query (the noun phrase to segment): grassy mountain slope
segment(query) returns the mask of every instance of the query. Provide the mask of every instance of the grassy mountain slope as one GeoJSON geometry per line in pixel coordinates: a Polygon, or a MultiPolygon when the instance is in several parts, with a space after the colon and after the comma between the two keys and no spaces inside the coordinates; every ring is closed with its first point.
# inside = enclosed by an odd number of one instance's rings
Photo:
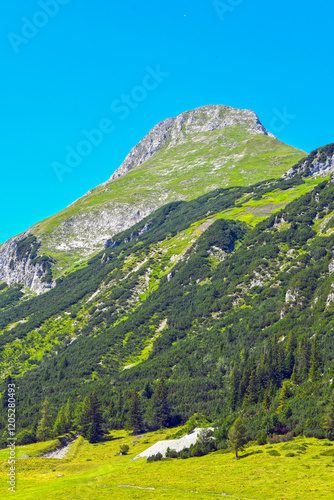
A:
{"type": "MultiPolygon", "coordinates": [[[[42,244],[41,250],[56,258],[59,266],[68,261],[77,261],[78,257],[87,254],[87,249],[76,248],[70,257],[60,250],[64,239],[63,222],[75,217],[84,217],[87,212],[108,210],[117,208],[117,212],[125,216],[127,211],[152,212],[160,206],[175,200],[189,200],[220,187],[239,185],[249,186],[263,180],[279,177],[301,158],[306,157],[304,153],[282,143],[276,139],[266,136],[252,136],[238,126],[225,128],[223,135],[221,130],[199,134],[184,144],[159,152],[143,164],[136,167],[125,176],[98,187],[63,211],[33,227],[31,232],[41,238],[42,244]]],[[[80,238],[80,230],[72,235],[65,230],[65,237],[80,238]]],[[[71,249],[70,241],[67,250],[71,249]]]]}
{"type": "Polygon", "coordinates": [[[76,265],[104,248],[111,236],[130,227],[167,203],[179,200],[190,200],[215,189],[231,186],[248,186],[267,179],[278,178],[306,155],[301,151],[286,145],[269,134],[260,123],[255,113],[248,110],[239,110],[223,106],[207,106],[183,113],[174,119],[169,119],[153,128],[149,133],[131,152],[110,180],[92,190],[61,212],[38,223],[21,235],[8,241],[0,247],[0,278],[11,284],[24,282],[26,288],[40,293],[52,287],[55,280],[66,272],[74,270],[76,265]],[[17,255],[17,244],[28,235],[36,235],[38,245],[37,256],[45,263],[19,259],[17,255]]]}

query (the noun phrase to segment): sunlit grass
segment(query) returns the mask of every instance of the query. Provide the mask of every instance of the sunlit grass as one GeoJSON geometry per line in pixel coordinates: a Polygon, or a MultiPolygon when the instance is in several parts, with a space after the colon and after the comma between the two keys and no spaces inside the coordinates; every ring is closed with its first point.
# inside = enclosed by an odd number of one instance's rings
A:
{"type": "MultiPolygon", "coordinates": [[[[272,445],[259,446],[253,445],[246,448],[241,454],[241,459],[236,461],[232,452],[217,452],[198,458],[165,460],[161,462],[147,463],[145,459],[131,460],[139,453],[157,441],[165,438],[170,431],[145,434],[142,438],[135,438],[124,431],[113,431],[110,436],[111,440],[94,445],[80,438],[76,442],[65,459],[31,458],[17,460],[17,489],[15,497],[21,500],[58,499],[94,499],[99,498],[132,499],[136,498],[177,499],[209,499],[219,497],[224,493],[234,498],[267,500],[280,499],[301,499],[305,500],[334,499],[333,469],[334,455],[332,444],[328,441],[301,437],[289,442],[272,445]],[[121,444],[128,444],[130,448],[128,456],[116,456],[121,444]],[[278,456],[269,455],[274,451],[278,456]]],[[[7,450],[1,450],[0,455],[1,478],[0,489],[1,498],[10,498],[5,479],[7,450]]],[[[18,448],[18,458],[24,454],[34,454],[45,447],[47,442],[18,448]]]]}

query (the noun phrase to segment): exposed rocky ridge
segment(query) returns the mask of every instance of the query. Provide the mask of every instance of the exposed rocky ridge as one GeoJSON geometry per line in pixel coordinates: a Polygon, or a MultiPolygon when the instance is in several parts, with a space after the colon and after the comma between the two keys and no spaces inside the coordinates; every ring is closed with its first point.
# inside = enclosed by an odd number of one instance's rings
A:
{"type": "Polygon", "coordinates": [[[0,248],[0,281],[4,281],[9,285],[23,283],[24,287],[38,294],[42,293],[49,290],[56,285],[52,279],[48,282],[44,280],[46,272],[42,262],[34,262],[35,259],[29,254],[25,256],[18,256],[17,253],[18,244],[30,235],[30,229],[19,235],[11,238],[4,243],[0,248]]]}
{"type": "Polygon", "coordinates": [[[282,178],[291,178],[296,175],[299,175],[307,177],[312,176],[316,177],[321,176],[325,177],[330,174],[334,172],[334,143],[321,147],[311,152],[309,156],[304,160],[301,161],[294,166],[285,173],[283,174],[282,178]]]}
{"type": "Polygon", "coordinates": [[[258,117],[253,111],[245,109],[235,109],[228,106],[218,105],[207,105],[193,110],[184,112],[174,118],[169,118],[159,123],[154,127],[150,131],[130,152],[120,167],[111,176],[110,180],[114,180],[124,175],[133,168],[143,163],[165,147],[172,148],[187,141],[189,136],[193,136],[198,133],[209,132],[231,126],[240,125],[251,134],[257,134],[275,137],[262,126],[258,117]]]}

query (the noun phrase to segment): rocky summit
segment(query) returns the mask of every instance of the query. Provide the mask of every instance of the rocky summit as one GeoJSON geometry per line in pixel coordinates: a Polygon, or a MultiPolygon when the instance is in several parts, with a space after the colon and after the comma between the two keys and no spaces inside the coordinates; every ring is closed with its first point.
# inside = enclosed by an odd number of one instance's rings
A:
{"type": "Polygon", "coordinates": [[[122,164],[114,173],[111,177],[111,181],[117,179],[133,168],[143,163],[164,148],[168,150],[180,145],[188,142],[190,137],[195,138],[198,134],[202,134],[206,132],[211,132],[233,126],[239,126],[251,134],[259,134],[274,137],[271,133],[267,132],[254,112],[250,110],[235,109],[228,106],[206,106],[182,113],[175,118],[169,118],[157,124],[131,151],[122,164]]]}
{"type": "Polygon", "coordinates": [[[41,293],[53,287],[55,280],[104,247],[113,235],[130,227],[168,202],[180,200],[189,200],[220,187],[237,186],[248,186],[267,179],[280,177],[306,156],[304,152],[282,143],[265,129],[254,112],[246,109],[237,109],[220,105],[208,105],[181,114],[175,118],[170,118],[157,124],[131,151],[122,164],[106,182],[92,190],[61,212],[33,226],[23,233],[5,242],[0,248],[0,281],[5,280],[7,284],[23,283],[25,287],[37,293],[41,293]],[[18,250],[18,244],[31,235],[36,238],[24,254],[18,250]]]}

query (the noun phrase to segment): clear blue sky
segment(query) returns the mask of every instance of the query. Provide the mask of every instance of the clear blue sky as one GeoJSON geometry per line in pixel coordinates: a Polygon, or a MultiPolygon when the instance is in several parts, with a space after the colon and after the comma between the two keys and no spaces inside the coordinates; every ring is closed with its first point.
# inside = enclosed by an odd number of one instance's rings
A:
{"type": "Polygon", "coordinates": [[[24,230],[34,223],[60,210],[92,188],[109,178],[130,150],[157,122],[186,110],[207,104],[224,104],[236,107],[253,109],[267,128],[275,127],[274,133],[283,141],[307,151],[334,141],[333,126],[334,105],[333,94],[334,69],[333,58],[334,51],[333,30],[334,4],[329,0],[310,1],[306,0],[224,0],[217,2],[198,0],[170,0],[166,2],[141,1],[43,0],[16,0],[2,4],[0,57],[2,62],[1,81],[1,189],[0,242],[24,230]],[[79,146],[85,155],[75,168],[65,161],[68,149],[79,146]],[[96,145],[87,150],[82,130],[90,131],[101,125],[104,135],[93,136],[96,145]],[[66,165],[66,171],[56,175],[54,161],[66,165]],[[162,74],[154,79],[150,74],[158,65],[162,74]],[[285,114],[285,120],[275,119],[277,112],[285,114]],[[127,101],[120,110],[120,101],[127,101]]]}

